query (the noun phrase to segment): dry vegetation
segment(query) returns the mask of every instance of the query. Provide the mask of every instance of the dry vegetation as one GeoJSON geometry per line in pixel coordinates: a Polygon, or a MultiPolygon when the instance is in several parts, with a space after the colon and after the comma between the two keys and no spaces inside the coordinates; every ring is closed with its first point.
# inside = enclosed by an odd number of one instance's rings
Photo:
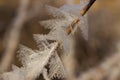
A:
{"type": "Polygon", "coordinates": [[[97,0],[88,13],[84,15],[86,6],[90,0],[31,0],[1,0],[0,3],[0,80],[65,80],[120,80],[120,62],[119,64],[120,58],[120,34],[119,30],[120,30],[119,16],[120,12],[119,10],[120,4],[120,0],[109,1],[111,0],[97,0]]]}

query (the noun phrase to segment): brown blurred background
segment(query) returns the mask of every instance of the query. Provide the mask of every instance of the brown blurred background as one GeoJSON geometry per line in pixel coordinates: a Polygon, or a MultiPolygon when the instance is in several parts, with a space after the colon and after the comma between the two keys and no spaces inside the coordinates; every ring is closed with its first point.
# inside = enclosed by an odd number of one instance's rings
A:
{"type": "MultiPolygon", "coordinates": [[[[88,70],[88,69],[97,65],[102,62],[105,58],[113,55],[116,51],[116,44],[119,42],[120,38],[120,14],[120,1],[118,0],[96,0],[95,4],[92,6],[93,7],[89,10],[88,15],[89,35],[89,39],[87,43],[86,41],[81,39],[82,38],[78,36],[79,32],[75,38],[76,40],[76,45],[75,50],[77,54],[75,54],[75,56],[77,59],[77,64],[78,68],[76,68],[78,72],[82,70],[88,70]]],[[[76,0],[75,3],[79,2],[80,1],[76,0]]]]}

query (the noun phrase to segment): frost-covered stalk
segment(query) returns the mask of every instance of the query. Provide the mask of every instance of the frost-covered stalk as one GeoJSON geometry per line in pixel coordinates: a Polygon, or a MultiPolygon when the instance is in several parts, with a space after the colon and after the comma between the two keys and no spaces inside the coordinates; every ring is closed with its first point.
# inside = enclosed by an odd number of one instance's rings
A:
{"type": "Polygon", "coordinates": [[[67,73],[64,65],[63,66],[63,61],[61,57],[61,56],[65,55],[65,56],[70,54],[70,49],[72,37],[72,33],[73,35],[79,27],[81,31],[83,38],[87,40],[87,34],[86,29],[88,29],[86,24],[86,17],[84,17],[79,14],[77,14],[77,11],[81,11],[85,4],[81,3],[83,4],[73,5],[65,5],[59,8],[56,8],[51,6],[45,5],[47,13],[53,16],[53,19],[42,21],[40,21],[40,25],[44,26],[44,28],[50,29],[49,33],[47,34],[34,34],[34,38],[37,43],[39,50],[33,50],[25,46],[21,45],[19,50],[18,53],[19,53],[18,57],[22,63],[23,66],[19,68],[20,67],[14,68],[13,66],[13,71],[6,73],[4,73],[2,77],[3,77],[4,80],[21,80],[20,78],[21,76],[22,80],[35,80],[41,73],[46,80],[47,80],[55,78],[66,78],[67,73]],[[70,27],[71,23],[78,17],[81,19],[77,22],[77,24],[71,26],[75,26],[70,28],[73,28],[71,29],[69,35],[68,32],[66,30],[70,27]],[[50,68],[46,68],[47,65],[50,68]],[[62,50],[61,52],[57,50],[62,50]],[[13,75],[16,75],[14,78],[13,75]],[[48,71],[49,73],[46,72],[48,71]]]}
{"type": "Polygon", "coordinates": [[[54,53],[54,52],[58,46],[59,43],[57,42],[53,44],[50,50],[47,51],[47,49],[43,54],[42,53],[40,58],[42,59],[36,60],[34,59],[35,56],[37,57],[37,55],[32,55],[34,56],[31,55],[30,57],[32,58],[33,57],[34,60],[29,63],[29,65],[27,62],[27,68],[28,70],[27,71],[25,80],[33,80],[41,73],[43,73],[41,72],[45,70],[43,70],[45,66],[48,62],[50,58],[54,53]],[[39,61],[43,61],[41,62],[39,64],[39,61]],[[36,66],[36,67],[33,66],[37,65],[36,66]]]}

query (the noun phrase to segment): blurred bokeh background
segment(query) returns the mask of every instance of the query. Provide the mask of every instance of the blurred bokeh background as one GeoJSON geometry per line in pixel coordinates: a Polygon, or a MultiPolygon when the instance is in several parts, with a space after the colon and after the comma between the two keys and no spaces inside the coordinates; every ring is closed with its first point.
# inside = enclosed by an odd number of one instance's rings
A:
{"type": "MultiPolygon", "coordinates": [[[[120,1],[118,0],[96,0],[95,5],[94,3],[92,7],[88,12],[88,16],[89,34],[89,38],[88,42],[85,41],[80,38],[78,34],[75,38],[76,40],[76,45],[75,50],[77,54],[75,54],[77,59],[77,61],[78,69],[83,70],[83,71],[86,70],[91,69],[89,68],[94,67],[99,64],[106,59],[106,58],[111,56],[115,54],[116,51],[117,53],[116,46],[120,40],[120,22],[120,15],[119,17],[120,11],[120,1]]],[[[80,0],[74,0],[76,5],[79,1],[80,0]]],[[[79,70],[75,70],[78,71],[80,71],[79,70]]]]}

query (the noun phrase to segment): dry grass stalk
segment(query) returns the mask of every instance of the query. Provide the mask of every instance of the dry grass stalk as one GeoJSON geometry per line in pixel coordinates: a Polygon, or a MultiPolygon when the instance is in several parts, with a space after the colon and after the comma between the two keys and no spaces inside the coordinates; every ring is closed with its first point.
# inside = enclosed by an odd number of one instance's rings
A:
{"type": "Polygon", "coordinates": [[[29,0],[20,0],[20,5],[18,10],[18,14],[16,18],[14,19],[12,25],[10,26],[12,26],[10,30],[7,32],[10,34],[7,34],[7,41],[6,39],[7,43],[6,49],[4,55],[2,59],[2,61],[0,65],[0,69],[2,73],[3,72],[7,70],[8,70],[8,69],[10,66],[12,60],[14,56],[16,48],[18,44],[19,40],[19,38],[21,31],[22,28],[24,23],[25,23],[26,20],[27,10],[29,4],[29,0]]]}
{"type": "MultiPolygon", "coordinates": [[[[96,0],[89,0],[91,1],[87,4],[89,5],[86,5],[80,13],[83,17],[90,8],[96,0]]],[[[74,20],[67,29],[66,31],[68,35],[70,34],[72,30],[75,26],[80,20],[80,18],[78,18],[74,20]]]]}

